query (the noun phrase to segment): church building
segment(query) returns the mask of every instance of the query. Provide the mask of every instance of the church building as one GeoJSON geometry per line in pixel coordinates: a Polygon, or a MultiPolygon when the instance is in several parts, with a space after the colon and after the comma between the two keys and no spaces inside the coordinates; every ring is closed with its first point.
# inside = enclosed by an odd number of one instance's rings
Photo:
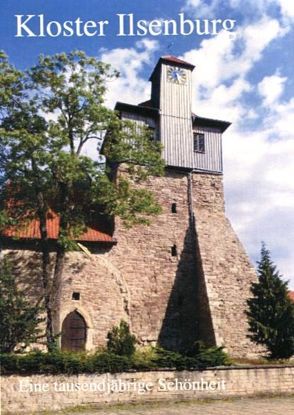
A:
{"type": "MultiPolygon", "coordinates": [[[[144,185],[154,193],[162,208],[162,213],[151,220],[150,226],[137,225],[130,229],[125,228],[120,220],[116,218],[114,234],[110,234],[101,226],[90,227],[79,239],[81,243],[88,244],[91,255],[81,252],[72,252],[67,255],[62,284],[59,291],[54,323],[56,333],[61,332],[61,348],[75,350],[92,350],[105,344],[107,332],[122,320],[127,322],[141,345],[158,344],[172,350],[185,350],[197,340],[202,340],[208,345],[223,345],[232,356],[249,356],[254,353],[255,347],[247,337],[246,301],[250,295],[250,285],[257,278],[244,249],[225,214],[223,183],[222,136],[230,125],[229,122],[202,117],[192,112],[193,89],[192,80],[193,65],[172,56],[162,56],[150,76],[151,86],[151,99],[137,105],[118,101],[115,108],[121,117],[149,127],[155,139],[162,144],[162,156],[166,165],[164,176],[148,179],[144,185]]],[[[17,243],[12,240],[13,233],[8,231],[3,234],[3,253],[12,256],[14,261],[23,265],[17,270],[32,282],[38,280],[38,267],[33,266],[39,254],[33,250],[30,244],[39,237],[37,221],[33,221],[22,232],[17,243]]],[[[53,240],[58,236],[58,219],[53,213],[47,221],[49,237],[53,240]]]]}

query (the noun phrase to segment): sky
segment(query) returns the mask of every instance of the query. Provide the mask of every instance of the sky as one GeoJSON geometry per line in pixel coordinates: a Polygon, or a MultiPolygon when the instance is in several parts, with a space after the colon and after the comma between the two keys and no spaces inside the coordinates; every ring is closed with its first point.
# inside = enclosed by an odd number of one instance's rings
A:
{"type": "MultiPolygon", "coordinates": [[[[294,1],[288,0],[150,0],[143,2],[128,0],[9,0],[0,4],[0,48],[5,50],[13,64],[22,70],[36,64],[39,53],[48,54],[79,49],[108,63],[121,72],[120,78],[108,84],[107,103],[111,108],[117,100],[136,104],[149,98],[150,90],[148,79],[159,57],[165,55],[174,55],[195,65],[194,76],[194,112],[199,116],[216,118],[232,122],[231,126],[225,133],[223,139],[224,174],[226,212],[245,247],[254,265],[259,258],[262,240],[271,251],[272,258],[285,280],[290,280],[290,288],[294,289],[294,92],[294,1]],[[219,19],[218,30],[213,31],[210,26],[207,34],[196,33],[186,34],[161,34],[154,29],[141,36],[137,32],[130,36],[126,24],[124,34],[119,25],[119,15],[131,14],[135,23],[139,20],[146,20],[149,25],[154,20],[164,21],[172,18],[178,22],[180,13],[187,20],[204,22],[219,19]],[[75,31],[73,36],[58,35],[58,26],[53,22],[76,21],[80,17],[81,32],[75,31]],[[95,35],[87,37],[82,25],[87,21],[101,22],[95,35]],[[27,31],[22,27],[17,37],[17,15],[20,22],[24,22],[28,15],[33,15],[26,25],[27,31]],[[41,18],[45,21],[45,36],[41,36],[39,24],[41,18]],[[223,21],[235,21],[232,30],[219,29],[228,28],[223,21]]],[[[88,35],[94,31],[89,23],[88,35]]]]}

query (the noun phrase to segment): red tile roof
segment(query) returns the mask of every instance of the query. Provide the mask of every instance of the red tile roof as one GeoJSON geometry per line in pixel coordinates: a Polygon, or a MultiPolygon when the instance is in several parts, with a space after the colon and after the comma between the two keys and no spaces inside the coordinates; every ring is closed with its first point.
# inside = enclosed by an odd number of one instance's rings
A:
{"type": "Polygon", "coordinates": [[[167,61],[174,63],[181,64],[192,67],[194,68],[195,66],[194,65],[190,63],[180,59],[174,56],[170,55],[165,55],[167,56],[162,56],[161,59],[167,61]]]}
{"type": "MultiPolygon", "coordinates": [[[[11,238],[13,237],[21,239],[40,239],[41,235],[40,234],[39,223],[39,219],[33,219],[22,225],[17,227],[10,227],[2,231],[2,236],[11,238]]],[[[113,238],[108,234],[96,228],[96,226],[87,227],[87,230],[76,239],[84,242],[115,242],[113,238]]],[[[56,213],[52,211],[49,211],[47,217],[46,226],[47,228],[48,238],[55,240],[58,238],[59,228],[60,219],[56,213]]]]}
{"type": "Polygon", "coordinates": [[[162,62],[175,64],[177,65],[181,65],[186,68],[192,70],[196,67],[192,64],[178,58],[174,56],[171,55],[161,56],[157,63],[149,79],[149,81],[153,81],[153,78],[156,73],[157,73],[160,66],[162,62]]]}
{"type": "Polygon", "coordinates": [[[289,291],[288,295],[290,299],[294,302],[294,291],[289,291]]]}

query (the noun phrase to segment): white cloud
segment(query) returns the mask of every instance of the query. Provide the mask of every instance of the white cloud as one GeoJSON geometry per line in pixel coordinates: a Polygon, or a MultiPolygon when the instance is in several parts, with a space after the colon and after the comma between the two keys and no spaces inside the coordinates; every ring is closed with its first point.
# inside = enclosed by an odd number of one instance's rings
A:
{"type": "Polygon", "coordinates": [[[271,75],[273,76],[268,76],[264,77],[260,83],[258,85],[258,90],[263,99],[263,104],[266,106],[270,106],[276,102],[279,99],[283,92],[285,87],[285,83],[288,79],[286,77],[282,77],[278,75],[271,75]]]}
{"type": "Polygon", "coordinates": [[[149,63],[158,47],[158,43],[157,41],[145,39],[136,43],[134,48],[120,48],[109,50],[102,50],[100,53],[100,59],[106,63],[110,63],[112,67],[120,72],[120,77],[110,83],[106,97],[106,102],[109,107],[113,108],[116,102],[121,100],[128,103],[135,104],[149,98],[150,94],[150,86],[148,81],[140,76],[140,72],[144,66],[149,63]]]}
{"type": "Polygon", "coordinates": [[[236,122],[248,114],[252,119],[255,115],[251,108],[246,108],[240,101],[240,97],[251,91],[252,87],[245,78],[249,72],[262,57],[265,50],[273,40],[283,36],[286,33],[277,20],[264,17],[261,20],[238,30],[235,37],[224,31],[213,37],[202,41],[198,49],[188,51],[181,57],[185,60],[192,63],[196,66],[194,73],[194,83],[196,87],[194,112],[200,115],[204,115],[210,117],[227,119],[233,122],[236,122]]]}
{"type": "Polygon", "coordinates": [[[292,19],[294,18],[294,2],[290,0],[276,0],[279,5],[280,5],[281,11],[284,17],[292,19]]]}
{"type": "MultiPolygon", "coordinates": [[[[294,191],[293,186],[294,168],[293,164],[294,144],[294,138],[279,138],[275,140],[270,140],[267,131],[256,131],[250,134],[236,130],[227,134],[224,139],[225,181],[225,188],[227,207],[227,213],[231,220],[236,231],[247,248],[251,258],[258,258],[260,242],[265,241],[272,252],[274,261],[287,280],[291,277],[291,284],[294,289],[294,254],[292,248],[294,241],[294,191]]],[[[271,128],[279,133],[278,127],[274,123],[271,128]]]]}
{"type": "Polygon", "coordinates": [[[222,31],[215,37],[202,41],[200,48],[184,53],[183,58],[196,65],[195,76],[201,79],[202,86],[207,87],[214,87],[220,83],[235,76],[246,75],[248,72],[261,57],[264,49],[275,39],[282,36],[285,32],[276,19],[272,19],[264,17],[256,23],[246,26],[245,28],[241,27],[233,37],[229,32],[222,31]]]}
{"type": "Polygon", "coordinates": [[[229,130],[224,139],[225,181],[227,212],[233,223],[234,227],[247,248],[252,258],[257,256],[261,240],[265,240],[272,252],[273,259],[286,279],[291,279],[291,285],[294,289],[294,253],[292,249],[294,242],[294,187],[293,183],[294,171],[293,155],[294,151],[294,135],[292,129],[294,114],[294,99],[284,103],[276,102],[272,104],[271,109],[261,126],[250,132],[241,131],[236,127],[229,130]]]}
{"type": "Polygon", "coordinates": [[[294,110],[294,97],[286,103],[278,103],[275,108],[275,112],[269,120],[270,124],[272,122],[272,118],[275,118],[275,127],[278,132],[280,137],[284,137],[293,138],[294,134],[293,130],[294,110]]]}
{"type": "Polygon", "coordinates": [[[203,0],[187,0],[185,4],[182,9],[184,11],[195,11],[196,17],[210,17],[214,12],[219,5],[219,0],[211,0],[208,2],[203,3],[203,0]]]}

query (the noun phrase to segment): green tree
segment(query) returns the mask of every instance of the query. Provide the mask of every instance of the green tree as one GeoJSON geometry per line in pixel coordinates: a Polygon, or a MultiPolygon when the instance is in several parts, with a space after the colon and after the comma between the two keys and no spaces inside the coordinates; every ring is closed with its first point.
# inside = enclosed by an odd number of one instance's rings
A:
{"type": "Polygon", "coordinates": [[[63,53],[50,56],[41,56],[37,65],[25,72],[18,71],[9,64],[6,57],[2,56],[0,95],[1,112],[0,149],[0,175],[5,178],[5,183],[2,187],[0,206],[3,218],[17,224],[24,218],[38,218],[40,225],[40,249],[42,253],[42,280],[47,321],[46,335],[49,349],[54,346],[53,320],[54,301],[61,279],[66,250],[78,249],[74,241],[92,219],[98,216],[106,218],[120,216],[128,227],[137,223],[148,223],[148,217],[160,213],[160,208],[150,191],[134,185],[140,182],[150,175],[161,174],[163,170],[159,145],[151,140],[147,129],[139,129],[134,123],[121,121],[117,114],[104,106],[104,97],[108,82],[119,75],[108,66],[80,51],[75,51],[67,54],[63,53]],[[60,229],[56,245],[53,276],[50,269],[49,245],[46,220],[51,208],[58,213],[60,220],[60,229]],[[105,161],[97,152],[106,134],[104,152],[109,167],[105,167],[105,161]],[[118,175],[114,174],[123,163],[126,167],[126,175],[118,175]],[[85,150],[90,145],[95,154],[92,158],[87,156],[85,150]],[[13,207],[7,208],[7,200],[14,200],[13,207]]]}
{"type": "Polygon", "coordinates": [[[122,320],[118,326],[113,327],[111,331],[108,332],[107,337],[107,348],[109,352],[119,355],[130,356],[134,354],[135,350],[136,339],[135,336],[130,333],[129,325],[124,321],[122,320]]]}
{"type": "Polygon", "coordinates": [[[0,351],[6,353],[13,352],[18,346],[19,350],[36,341],[40,337],[44,337],[42,336],[39,324],[44,320],[39,317],[42,310],[38,303],[34,305],[31,305],[31,301],[27,297],[26,290],[18,287],[15,277],[13,276],[10,264],[5,260],[3,260],[0,266],[0,312],[1,316],[0,325],[0,351]]]}
{"type": "Polygon", "coordinates": [[[249,310],[247,313],[249,323],[250,339],[258,344],[265,346],[269,353],[270,359],[289,358],[294,354],[294,306],[288,296],[287,282],[282,281],[281,277],[275,266],[271,260],[269,251],[264,244],[262,244],[261,253],[261,258],[258,264],[258,282],[252,284],[251,290],[253,297],[248,300],[249,310]]]}

